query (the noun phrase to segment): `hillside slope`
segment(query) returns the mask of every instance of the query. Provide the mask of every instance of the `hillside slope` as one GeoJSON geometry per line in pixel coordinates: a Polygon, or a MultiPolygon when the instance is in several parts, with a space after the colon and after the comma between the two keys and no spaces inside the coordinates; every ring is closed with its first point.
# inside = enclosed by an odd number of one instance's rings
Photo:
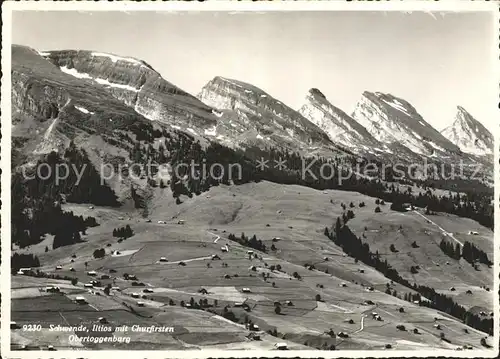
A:
{"type": "MultiPolygon", "coordinates": [[[[339,349],[383,349],[386,343],[397,349],[417,349],[423,347],[454,349],[468,344],[477,348],[484,334],[466,326],[448,314],[403,300],[406,296],[415,292],[389,280],[372,268],[345,255],[342,250],[324,236],[323,229],[342,213],[341,203],[366,203],[366,207],[354,208],[355,216],[349,224],[353,231],[366,234],[367,239],[403,276],[451,295],[459,303],[472,310],[479,306],[490,314],[493,294],[479,287],[480,283],[491,285],[492,276],[487,266],[477,273],[462,263],[454,261],[446,266],[448,258],[439,252],[438,242],[443,233],[436,225],[426,223],[418,214],[391,212],[385,207],[382,213],[374,213],[373,199],[359,194],[337,191],[318,191],[298,186],[284,186],[262,181],[258,184],[215,187],[205,194],[176,206],[168,195],[152,210],[150,224],[132,212],[75,205],[65,207],[77,214],[96,216],[101,225],[88,231],[83,243],[44,252],[43,245],[50,245],[50,240],[30,249],[41,258],[43,272],[77,277],[81,285],[91,280],[84,271],[95,270],[99,275],[115,270],[113,286],[119,286],[122,292],[113,294],[111,298],[128,301],[134,307],[133,293],[143,291],[122,278],[125,273],[132,274],[154,292],[147,295],[145,310],[153,315],[163,311],[176,321],[190,309],[179,310],[171,304],[202,299],[219,306],[210,308],[216,311],[226,306],[235,316],[233,320],[243,325],[246,316],[264,332],[277,330],[278,338],[266,337],[266,342],[283,340],[315,348],[334,346],[339,349]],[[238,236],[243,231],[249,238],[255,234],[267,248],[265,252],[243,246],[229,237],[231,232],[238,236]],[[135,233],[132,237],[119,242],[111,236],[112,229],[129,224],[135,233]],[[385,247],[393,241],[400,250],[399,256],[387,255],[385,247]],[[406,269],[411,263],[419,263],[422,269],[419,275],[411,276],[406,269]],[[349,338],[332,337],[325,334],[329,330],[349,332],[349,338]],[[105,248],[105,258],[95,260],[91,254],[98,248],[105,248]],[[411,250],[408,245],[416,238],[421,248],[411,250]],[[275,302],[280,302],[281,314],[275,314],[275,302]],[[377,321],[372,318],[372,312],[377,312],[383,320],[377,321]],[[240,309],[241,301],[249,305],[249,311],[240,309]],[[405,325],[406,331],[397,330],[396,325],[405,325]],[[449,293],[450,286],[456,286],[457,292],[449,293]],[[159,262],[161,256],[168,258],[166,263],[159,262]],[[440,340],[441,331],[449,341],[440,340]],[[252,250],[258,257],[249,256],[248,250],[252,250]],[[471,296],[464,293],[465,289],[472,289],[471,296]],[[210,259],[215,253],[221,261],[210,259]],[[314,265],[314,269],[306,269],[305,264],[314,265]],[[63,269],[55,270],[55,265],[61,265],[63,269]],[[227,244],[228,252],[220,251],[227,244]],[[400,224],[405,232],[397,231],[400,224]],[[200,288],[208,292],[200,295],[200,288]],[[433,326],[440,323],[440,331],[433,326]],[[391,294],[385,293],[389,286],[391,294]],[[413,333],[415,327],[420,334],[413,333]]],[[[457,237],[466,236],[465,229],[478,229],[482,236],[474,238],[476,245],[492,250],[492,235],[471,221],[463,226],[457,237]]],[[[221,329],[214,328],[223,342],[230,341],[233,348],[241,347],[237,338],[228,339],[221,329]]],[[[106,311],[105,299],[87,295],[97,309],[106,311]]],[[[458,218],[440,216],[442,228],[458,224],[458,218]]],[[[201,331],[198,346],[208,345],[213,339],[201,331]]],[[[199,325],[203,311],[193,310],[191,317],[194,325],[199,325]]],[[[189,336],[179,336],[180,343],[189,343],[189,336]]],[[[22,323],[24,316],[15,312],[14,319],[22,323]]]]}

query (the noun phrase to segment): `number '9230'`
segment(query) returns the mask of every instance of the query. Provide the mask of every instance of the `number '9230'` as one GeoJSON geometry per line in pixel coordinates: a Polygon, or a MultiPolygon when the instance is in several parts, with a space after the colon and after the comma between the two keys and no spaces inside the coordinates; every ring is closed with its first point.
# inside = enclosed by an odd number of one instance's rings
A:
{"type": "Polygon", "coordinates": [[[28,325],[23,325],[22,328],[25,331],[40,331],[42,330],[42,326],[38,324],[39,325],[30,324],[26,324],[28,325]]]}

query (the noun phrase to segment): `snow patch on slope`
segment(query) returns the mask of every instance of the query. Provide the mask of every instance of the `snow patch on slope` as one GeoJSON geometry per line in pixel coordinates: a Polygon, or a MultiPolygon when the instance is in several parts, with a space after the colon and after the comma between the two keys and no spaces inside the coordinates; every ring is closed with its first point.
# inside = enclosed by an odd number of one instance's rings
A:
{"type": "Polygon", "coordinates": [[[398,110],[409,116],[411,116],[406,110],[402,104],[397,100],[395,98],[393,102],[385,101],[387,100],[383,99],[381,100],[385,102],[385,103],[398,110]]]}
{"type": "Polygon", "coordinates": [[[90,56],[101,57],[106,57],[110,59],[114,64],[118,61],[123,61],[135,64],[136,65],[144,66],[143,63],[136,59],[132,58],[117,56],[112,54],[96,52],[92,52],[90,56]]]}
{"type": "Polygon", "coordinates": [[[75,77],[82,79],[93,79],[89,74],[80,72],[73,68],[71,69],[67,68],[69,67],[63,66],[59,68],[61,69],[61,71],[75,77]]]}
{"type": "Polygon", "coordinates": [[[427,142],[435,149],[439,151],[444,151],[444,149],[438,146],[431,141],[427,142]]]}
{"type": "Polygon", "coordinates": [[[141,90],[134,87],[128,85],[113,83],[106,79],[96,78],[91,77],[88,73],[85,73],[79,72],[75,69],[70,69],[65,66],[61,66],[63,67],[60,67],[61,71],[62,71],[72,76],[82,79],[87,79],[92,80],[104,86],[112,87],[135,92],[139,92],[141,90]]]}
{"type": "Polygon", "coordinates": [[[110,87],[117,88],[121,89],[135,92],[139,92],[139,89],[136,88],[128,85],[113,83],[108,81],[108,80],[98,78],[93,80],[102,85],[110,87]]]}
{"type": "Polygon", "coordinates": [[[94,114],[94,112],[92,112],[83,107],[77,106],[75,104],[75,108],[81,112],[87,114],[94,114]]]}

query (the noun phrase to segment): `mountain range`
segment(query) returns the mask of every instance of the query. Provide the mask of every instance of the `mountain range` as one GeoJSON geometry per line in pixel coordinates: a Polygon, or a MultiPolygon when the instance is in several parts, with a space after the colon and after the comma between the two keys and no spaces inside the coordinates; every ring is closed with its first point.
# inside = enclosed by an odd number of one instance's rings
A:
{"type": "MultiPolygon", "coordinates": [[[[51,121],[36,151],[41,151],[50,141],[53,145],[58,142],[57,135],[50,135],[57,125],[53,120],[59,112],[80,112],[79,116],[86,118],[108,117],[108,110],[114,118],[121,111],[126,111],[128,115],[157,122],[178,130],[232,147],[263,146],[286,148],[311,155],[335,155],[346,153],[374,157],[411,160],[422,156],[451,162],[461,158],[472,162],[477,157],[492,156],[493,136],[486,128],[459,105],[455,122],[441,133],[426,122],[413,106],[401,98],[378,92],[364,92],[351,115],[336,107],[317,89],[308,90],[303,107],[295,110],[254,85],[217,76],[203,87],[196,97],[167,81],[146,62],[133,58],[83,50],[45,51],[41,52],[21,46],[13,46],[13,98],[18,120],[27,115],[19,99],[29,97],[34,108],[28,111],[51,121]],[[46,81],[69,90],[64,96],[55,87],[41,99],[35,94],[46,81]],[[24,81],[36,82],[28,94],[24,81]],[[119,111],[114,111],[113,106],[121,107],[119,111]],[[84,91],[85,86],[93,91],[84,91]],[[43,107],[40,115],[39,106],[43,107]]],[[[14,136],[32,127],[27,122],[15,128],[14,136]]]]}
{"type": "Polygon", "coordinates": [[[429,124],[409,102],[387,93],[365,91],[351,115],[339,108],[317,88],[304,89],[304,104],[295,110],[255,85],[217,75],[194,96],[166,80],[149,64],[139,59],[94,51],[76,50],[41,51],[18,45],[12,46],[12,73],[11,290],[11,347],[61,348],[122,349],[121,343],[69,343],[64,336],[55,337],[46,330],[49,324],[75,325],[106,322],[109,326],[174,324],[173,333],[127,333],[133,339],[127,349],[275,349],[278,344],[293,349],[446,349],[460,350],[490,347],[493,330],[493,209],[492,202],[493,136],[461,106],[452,125],[440,133],[429,124]],[[392,171],[384,169],[372,176],[361,175],[369,165],[402,163],[407,166],[423,159],[448,166],[461,162],[472,171],[476,163],[484,164],[478,179],[395,179],[392,171]],[[44,174],[42,165],[54,171],[67,164],[74,170],[60,181],[44,174]],[[41,325],[42,330],[28,335],[19,328],[28,323],[41,325]],[[222,171],[235,163],[241,165],[241,174],[222,171]],[[310,164],[311,175],[304,174],[304,160],[310,164]],[[314,179],[326,168],[332,172],[314,179]],[[190,163],[199,164],[195,169],[183,167],[190,163]]]}

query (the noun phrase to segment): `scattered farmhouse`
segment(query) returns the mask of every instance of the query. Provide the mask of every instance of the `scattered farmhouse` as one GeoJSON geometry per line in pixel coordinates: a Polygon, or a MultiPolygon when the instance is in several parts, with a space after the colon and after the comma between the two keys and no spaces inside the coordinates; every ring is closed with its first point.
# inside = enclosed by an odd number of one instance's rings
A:
{"type": "Polygon", "coordinates": [[[79,304],[86,304],[87,302],[85,298],[86,297],[81,296],[77,296],[76,298],[75,296],[75,302],[79,304]]]}
{"type": "Polygon", "coordinates": [[[275,346],[277,350],[288,350],[288,347],[286,343],[276,343],[275,346]]]}

